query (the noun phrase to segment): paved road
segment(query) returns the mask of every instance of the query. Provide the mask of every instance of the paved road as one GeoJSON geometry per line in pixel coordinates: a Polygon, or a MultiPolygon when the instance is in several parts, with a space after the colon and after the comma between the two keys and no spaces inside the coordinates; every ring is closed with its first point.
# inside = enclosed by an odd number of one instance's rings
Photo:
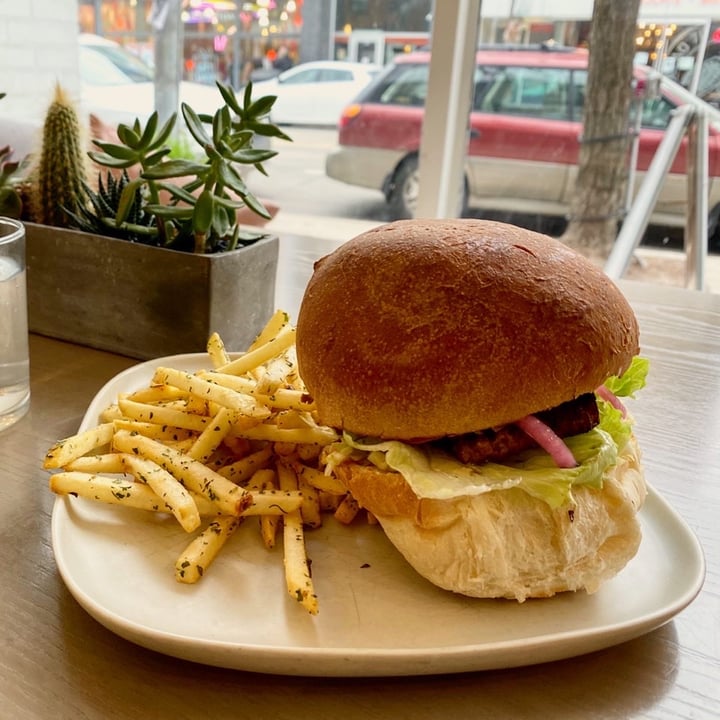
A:
{"type": "Polygon", "coordinates": [[[280,154],[265,165],[270,176],[266,177],[254,172],[247,180],[250,186],[258,197],[276,202],[286,213],[300,214],[311,216],[339,217],[369,221],[384,221],[388,219],[386,204],[380,192],[347,185],[326,177],[324,169],[325,157],[336,145],[337,134],[336,130],[293,126],[282,128],[294,141],[290,143],[273,139],[272,146],[280,154]]]}

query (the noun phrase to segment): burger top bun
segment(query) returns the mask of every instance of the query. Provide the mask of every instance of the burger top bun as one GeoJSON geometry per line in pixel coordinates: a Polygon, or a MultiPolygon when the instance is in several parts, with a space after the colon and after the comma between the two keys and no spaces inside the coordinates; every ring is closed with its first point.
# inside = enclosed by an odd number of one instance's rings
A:
{"type": "Polygon", "coordinates": [[[555,239],[507,224],[480,220],[409,220],[386,224],[356,237],[317,262],[299,311],[296,342],[300,374],[316,403],[321,422],[365,436],[398,439],[425,439],[469,432],[508,423],[595,390],[609,375],[621,375],[639,350],[637,322],[627,301],[599,267],[555,239]]]}

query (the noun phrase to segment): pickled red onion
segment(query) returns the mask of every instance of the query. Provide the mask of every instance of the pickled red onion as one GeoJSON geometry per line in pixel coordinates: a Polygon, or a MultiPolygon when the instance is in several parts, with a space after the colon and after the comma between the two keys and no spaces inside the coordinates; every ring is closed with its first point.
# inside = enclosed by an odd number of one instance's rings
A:
{"type": "Polygon", "coordinates": [[[595,392],[599,397],[608,402],[621,412],[623,417],[627,417],[627,409],[617,396],[608,389],[605,385],[600,385],[595,392]]]}
{"type": "Polygon", "coordinates": [[[570,468],[578,465],[571,451],[562,438],[555,433],[548,425],[533,415],[529,415],[515,422],[515,424],[519,427],[552,457],[558,467],[565,468],[570,468]]]}

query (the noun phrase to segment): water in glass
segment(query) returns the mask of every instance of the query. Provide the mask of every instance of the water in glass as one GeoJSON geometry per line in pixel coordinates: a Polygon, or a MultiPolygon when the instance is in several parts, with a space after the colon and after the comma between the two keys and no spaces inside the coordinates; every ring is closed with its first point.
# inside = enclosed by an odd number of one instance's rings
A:
{"type": "Polygon", "coordinates": [[[0,429],[9,426],[27,411],[30,398],[29,381],[28,338],[26,289],[25,269],[12,257],[0,257],[0,429]]]}

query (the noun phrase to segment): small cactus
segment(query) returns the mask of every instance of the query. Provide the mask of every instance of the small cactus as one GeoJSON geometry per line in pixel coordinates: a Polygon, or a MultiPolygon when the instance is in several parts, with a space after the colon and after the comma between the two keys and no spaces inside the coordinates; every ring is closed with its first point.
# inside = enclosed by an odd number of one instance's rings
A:
{"type": "Polygon", "coordinates": [[[41,224],[63,227],[67,226],[69,222],[68,212],[78,213],[83,205],[84,192],[83,187],[87,177],[86,158],[81,128],[74,105],[60,85],[57,84],[54,97],[47,111],[43,128],[41,153],[34,171],[36,189],[33,204],[34,219],[41,224]]]}

